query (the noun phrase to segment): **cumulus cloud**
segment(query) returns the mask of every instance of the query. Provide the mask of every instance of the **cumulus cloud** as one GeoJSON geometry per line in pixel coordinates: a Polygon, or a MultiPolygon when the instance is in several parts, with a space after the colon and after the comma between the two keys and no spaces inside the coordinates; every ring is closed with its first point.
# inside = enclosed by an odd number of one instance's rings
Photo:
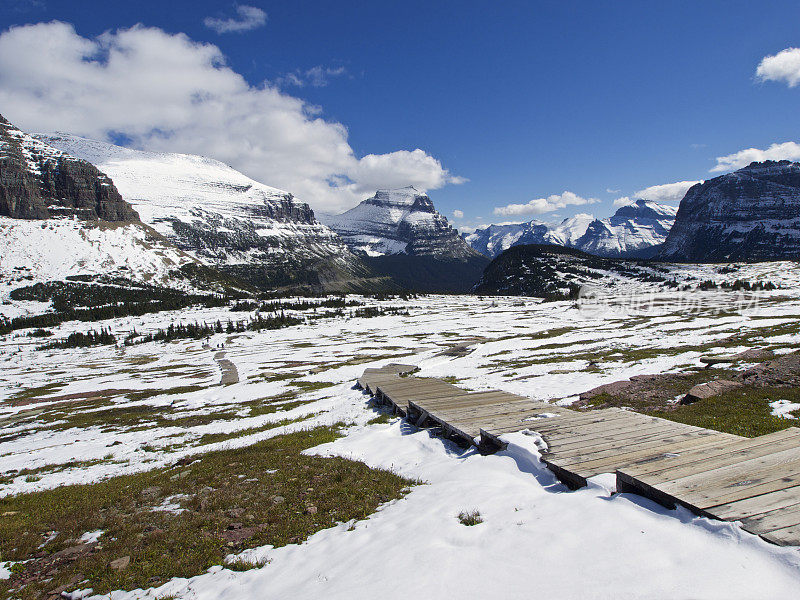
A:
{"type": "Polygon", "coordinates": [[[331,78],[346,75],[347,73],[346,68],[342,66],[336,67],[324,67],[320,65],[306,70],[297,70],[280,77],[275,80],[275,84],[285,88],[290,86],[301,87],[309,86],[314,87],[324,87],[328,85],[331,78]]]}
{"type": "Polygon", "coordinates": [[[69,23],[53,22],[14,27],[0,34],[0,105],[5,116],[25,130],[45,132],[62,131],[93,138],[110,140],[123,135],[135,147],[161,151],[201,154],[223,161],[259,181],[290,191],[320,210],[331,212],[350,208],[377,188],[413,185],[423,191],[465,181],[450,174],[437,159],[418,148],[358,158],[348,142],[348,130],[343,124],[320,117],[320,109],[269,84],[254,86],[229,67],[218,46],[192,41],[188,36],[140,26],[105,33],[95,38],[81,37],[69,23]]]}
{"type": "Polygon", "coordinates": [[[464,212],[460,210],[457,209],[453,211],[453,216],[457,219],[462,219],[464,216],[464,212]]]}
{"type": "Polygon", "coordinates": [[[700,181],[680,181],[674,183],[651,186],[635,192],[634,197],[661,203],[676,203],[682,200],[689,188],[698,183],[703,183],[700,181]]]}
{"type": "Polygon", "coordinates": [[[789,87],[796,87],[800,81],[800,48],[788,48],[776,54],[765,57],[759,64],[756,71],[756,78],[761,81],[769,81],[786,82],[789,87]]]}
{"type": "Polygon", "coordinates": [[[616,207],[620,207],[630,205],[635,203],[635,200],[632,200],[629,196],[626,196],[615,199],[612,204],[616,207]]]}
{"type": "Polygon", "coordinates": [[[205,26],[213,30],[219,34],[230,33],[240,33],[248,31],[264,26],[267,20],[267,13],[261,9],[257,7],[245,5],[238,5],[236,8],[236,17],[224,18],[206,17],[203,22],[205,26]]]}
{"type": "Polygon", "coordinates": [[[796,161],[800,160],[800,144],[793,142],[786,142],[782,143],[775,143],[764,150],[756,148],[748,148],[732,154],[716,158],[717,164],[710,172],[723,172],[735,170],[746,166],[752,162],[761,162],[767,160],[787,160],[796,161]]]}
{"type": "Polygon", "coordinates": [[[541,198],[533,199],[524,204],[509,204],[505,206],[494,208],[494,214],[504,216],[530,214],[543,214],[553,212],[571,205],[584,205],[599,202],[597,198],[583,198],[569,191],[566,191],[561,194],[552,195],[545,198],[541,198]]]}

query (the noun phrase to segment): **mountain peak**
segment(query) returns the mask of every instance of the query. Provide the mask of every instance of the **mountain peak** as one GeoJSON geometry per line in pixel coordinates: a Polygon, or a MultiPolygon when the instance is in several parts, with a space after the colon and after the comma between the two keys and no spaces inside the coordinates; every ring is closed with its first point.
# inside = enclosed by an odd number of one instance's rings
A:
{"type": "Polygon", "coordinates": [[[374,195],[343,214],[325,217],[325,222],[341,236],[352,249],[370,256],[401,254],[455,258],[473,257],[477,255],[449,224],[446,217],[437,212],[430,197],[410,185],[402,188],[377,190],[374,195]]]}

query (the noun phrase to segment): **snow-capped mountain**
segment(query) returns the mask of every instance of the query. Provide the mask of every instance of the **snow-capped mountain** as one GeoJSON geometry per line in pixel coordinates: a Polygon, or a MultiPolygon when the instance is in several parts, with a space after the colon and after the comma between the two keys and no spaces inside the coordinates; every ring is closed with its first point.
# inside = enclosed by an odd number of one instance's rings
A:
{"type": "Polygon", "coordinates": [[[653,257],[666,237],[675,218],[676,208],[641,199],[630,205],[619,208],[613,216],[601,220],[587,214],[578,214],[554,225],[535,220],[524,223],[492,225],[478,229],[469,234],[464,235],[464,239],[475,249],[488,256],[495,257],[512,246],[527,244],[547,244],[579,249],[590,254],[612,257],[653,257]]]}
{"type": "Polygon", "coordinates": [[[122,198],[111,180],[91,164],[57,149],[21,131],[0,115],[0,215],[18,219],[44,219],[56,216],[73,216],[88,220],[123,221],[139,221],[138,215],[122,198]]]}
{"type": "Polygon", "coordinates": [[[608,257],[624,257],[651,258],[657,255],[675,220],[677,207],[640,199],[633,204],[619,208],[614,215],[606,219],[591,221],[586,231],[572,246],[590,254],[608,257]]]}
{"type": "Polygon", "coordinates": [[[361,266],[333,231],[317,221],[310,207],[294,198],[292,194],[257,182],[219,161],[195,155],[139,151],[99,141],[64,134],[42,135],[36,136],[51,145],[91,162],[110,175],[122,195],[139,212],[141,219],[177,246],[206,264],[220,268],[255,284],[268,286],[295,283],[320,283],[341,277],[350,278],[361,266]]]}
{"type": "Polygon", "coordinates": [[[450,258],[466,258],[474,256],[475,252],[461,239],[457,231],[451,227],[446,218],[436,211],[429,196],[416,190],[412,185],[404,188],[389,190],[378,190],[376,194],[343,214],[324,217],[326,224],[339,234],[351,249],[369,256],[401,254],[450,258]]]}
{"type": "Polygon", "coordinates": [[[176,269],[195,261],[140,221],[136,212],[121,196],[110,178],[91,164],[24,133],[0,116],[0,291],[25,283],[50,281],[76,275],[109,275],[142,281],[165,283],[176,269]]]}
{"type": "Polygon", "coordinates": [[[564,246],[572,246],[580,237],[584,235],[590,223],[596,219],[591,215],[582,213],[566,219],[555,225],[536,220],[522,223],[514,223],[494,224],[478,229],[462,237],[476,250],[489,257],[495,257],[512,246],[527,244],[548,244],[564,246]]]}
{"type": "Polygon", "coordinates": [[[763,261],[782,259],[796,259],[800,257],[800,164],[784,160],[753,163],[739,170],[698,184],[689,189],[680,204],[675,223],[663,246],[660,257],[669,260],[695,262],[763,261]]]}

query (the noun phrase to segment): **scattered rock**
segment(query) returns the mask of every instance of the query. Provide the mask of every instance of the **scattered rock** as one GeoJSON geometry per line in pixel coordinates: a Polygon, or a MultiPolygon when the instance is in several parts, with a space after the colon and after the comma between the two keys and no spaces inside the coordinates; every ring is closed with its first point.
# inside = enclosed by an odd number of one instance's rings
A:
{"type": "Polygon", "coordinates": [[[727,380],[715,380],[709,382],[693,386],[686,395],[680,400],[680,404],[686,405],[705,399],[719,395],[726,392],[743,386],[744,384],[740,382],[727,380]]]}
{"type": "Polygon", "coordinates": [[[109,565],[110,568],[118,571],[122,571],[128,567],[130,563],[130,556],[126,555],[126,556],[121,557],[110,562],[109,565]]]}
{"type": "Polygon", "coordinates": [[[232,508],[227,511],[227,515],[232,518],[238,518],[242,516],[244,514],[245,510],[246,509],[238,507],[236,508],[232,508]]]}
{"type": "Polygon", "coordinates": [[[312,515],[317,513],[318,511],[317,507],[312,505],[306,507],[306,513],[312,515]]]}
{"type": "Polygon", "coordinates": [[[274,505],[275,504],[279,504],[285,502],[285,498],[282,496],[277,495],[279,496],[273,496],[271,499],[274,505]]]}
{"type": "Polygon", "coordinates": [[[147,497],[156,497],[161,493],[161,488],[156,486],[152,486],[154,487],[149,487],[145,488],[141,491],[141,495],[147,497]]]}

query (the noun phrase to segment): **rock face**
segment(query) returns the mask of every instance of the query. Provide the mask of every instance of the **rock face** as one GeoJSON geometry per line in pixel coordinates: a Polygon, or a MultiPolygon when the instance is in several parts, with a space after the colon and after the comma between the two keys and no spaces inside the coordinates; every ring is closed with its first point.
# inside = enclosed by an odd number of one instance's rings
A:
{"type": "Polygon", "coordinates": [[[374,272],[389,277],[402,288],[423,292],[467,292],[477,282],[489,260],[471,248],[450,225],[445,217],[436,211],[430,197],[411,187],[392,190],[378,190],[374,196],[341,215],[327,217],[326,221],[374,272]]]}
{"type": "Polygon", "coordinates": [[[123,200],[111,179],[90,163],[76,158],[24,133],[0,116],[0,215],[17,219],[44,219],[63,216],[73,216],[86,220],[120,221],[139,222],[139,216],[128,203],[123,200]]]}
{"type": "Polygon", "coordinates": [[[527,244],[549,244],[578,249],[594,255],[606,257],[649,258],[657,255],[674,221],[677,208],[640,199],[633,204],[621,207],[613,216],[603,220],[595,219],[592,215],[578,214],[555,225],[534,220],[527,223],[491,225],[464,236],[466,241],[476,250],[493,258],[512,246],[527,244]]]}
{"type": "Polygon", "coordinates": [[[333,231],[317,221],[311,208],[288,192],[259,183],[219,161],[195,155],[138,151],[98,141],[62,134],[36,136],[41,140],[97,165],[112,177],[124,197],[132,203],[144,221],[182,250],[209,266],[215,267],[258,287],[268,288],[289,285],[308,285],[335,288],[335,282],[354,281],[366,275],[368,270],[348,249],[333,231]]]}
{"type": "Polygon", "coordinates": [[[340,215],[326,217],[325,222],[338,233],[351,249],[369,256],[400,254],[455,259],[471,258],[476,254],[450,225],[445,217],[436,211],[430,197],[411,186],[394,190],[380,190],[373,196],[352,209],[340,215]]]}
{"type": "Polygon", "coordinates": [[[656,256],[674,224],[677,208],[672,206],[660,204],[638,198],[635,203],[619,208],[614,215],[606,219],[593,221],[587,228],[586,233],[575,242],[574,247],[591,254],[608,257],[649,258],[656,256]]]}
{"type": "Polygon", "coordinates": [[[661,250],[660,258],[667,260],[693,262],[765,261],[800,258],[800,163],[767,161],[760,163],[753,163],[737,171],[704,182],[691,187],[681,202],[674,225],[661,250]]]}

